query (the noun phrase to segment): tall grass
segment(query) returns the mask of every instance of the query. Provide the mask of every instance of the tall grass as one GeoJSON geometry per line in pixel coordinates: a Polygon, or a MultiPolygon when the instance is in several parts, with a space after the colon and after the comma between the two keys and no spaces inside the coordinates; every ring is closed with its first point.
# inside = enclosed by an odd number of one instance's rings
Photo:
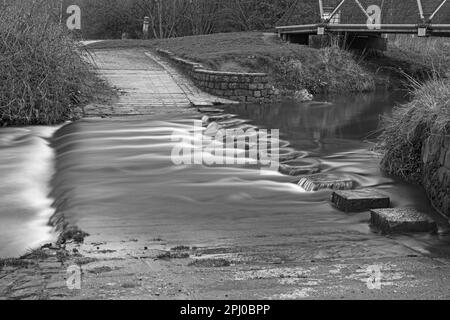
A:
{"type": "Polygon", "coordinates": [[[381,147],[385,154],[382,163],[382,168],[388,173],[399,177],[406,181],[414,183],[421,183],[423,170],[422,151],[423,142],[432,134],[446,134],[450,133],[450,80],[442,78],[435,78],[422,84],[412,80],[411,89],[414,96],[412,101],[405,105],[396,107],[392,116],[384,118],[383,125],[385,130],[381,138],[381,147]]]}
{"type": "Polygon", "coordinates": [[[90,97],[93,93],[92,83],[96,80],[89,64],[82,57],[76,44],[71,38],[67,30],[58,24],[54,17],[51,2],[46,0],[14,0],[0,4],[0,125],[55,124],[69,119],[73,116],[75,107],[90,97]]]}
{"type": "Polygon", "coordinates": [[[341,48],[336,44],[318,50],[314,49],[308,51],[311,56],[305,59],[304,54],[299,55],[294,52],[294,56],[287,56],[282,58],[277,66],[278,71],[276,72],[279,82],[289,89],[307,88],[311,93],[320,93],[327,92],[331,93],[344,92],[361,92],[370,91],[375,88],[375,81],[373,75],[366,71],[355,54],[341,48]]]}
{"type": "Polygon", "coordinates": [[[430,78],[446,76],[450,68],[450,40],[447,38],[425,37],[426,38],[409,35],[397,35],[391,39],[389,43],[391,48],[395,48],[402,51],[404,53],[411,59],[415,60],[423,65],[428,67],[430,75],[430,78]]]}

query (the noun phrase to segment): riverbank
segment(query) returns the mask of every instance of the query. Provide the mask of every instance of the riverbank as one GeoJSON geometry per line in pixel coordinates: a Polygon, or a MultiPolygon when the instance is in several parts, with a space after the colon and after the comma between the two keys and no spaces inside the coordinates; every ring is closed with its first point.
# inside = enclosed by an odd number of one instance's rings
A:
{"type": "Polygon", "coordinates": [[[297,90],[306,89],[312,93],[352,91],[369,91],[375,88],[374,77],[360,65],[355,57],[349,52],[333,47],[319,50],[305,46],[293,45],[284,42],[275,35],[259,32],[247,32],[245,33],[229,33],[158,40],[140,41],[142,40],[105,41],[88,46],[88,48],[115,48],[142,47],[153,50],[160,48],[174,53],[178,56],[197,62],[212,70],[227,72],[256,73],[267,73],[270,79],[270,84],[285,93],[289,92],[293,94],[297,90]]]}
{"type": "Polygon", "coordinates": [[[142,47],[150,50],[163,49],[174,53],[180,57],[197,62],[212,70],[231,72],[268,73],[271,84],[285,95],[294,95],[295,91],[305,89],[314,94],[327,92],[331,93],[372,91],[379,87],[390,89],[406,86],[408,76],[423,80],[430,76],[437,67],[448,65],[447,55],[443,54],[448,48],[444,41],[432,39],[428,40],[415,38],[411,40],[400,37],[390,40],[388,51],[384,53],[371,54],[353,53],[340,49],[336,46],[320,49],[287,43],[281,40],[274,34],[258,32],[244,32],[196,36],[159,40],[111,40],[95,43],[86,47],[94,49],[142,47]]]}
{"type": "Polygon", "coordinates": [[[430,200],[438,211],[450,218],[450,79],[435,79],[424,83],[415,83],[413,90],[413,98],[411,102],[395,109],[392,117],[385,118],[383,126],[385,130],[381,138],[380,146],[385,155],[380,165],[386,173],[400,178],[411,183],[422,185],[426,190],[430,200]]]}

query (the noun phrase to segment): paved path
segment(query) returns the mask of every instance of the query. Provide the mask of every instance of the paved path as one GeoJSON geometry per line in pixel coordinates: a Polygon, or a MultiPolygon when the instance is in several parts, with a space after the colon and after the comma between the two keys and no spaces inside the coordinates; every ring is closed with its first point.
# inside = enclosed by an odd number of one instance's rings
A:
{"type": "Polygon", "coordinates": [[[130,50],[99,50],[93,51],[93,57],[101,75],[113,86],[122,90],[118,100],[110,105],[92,105],[85,107],[85,116],[136,116],[193,112],[187,107],[194,106],[205,106],[209,105],[235,103],[231,101],[212,96],[197,89],[193,83],[180,74],[164,60],[153,54],[142,49],[130,50]]]}

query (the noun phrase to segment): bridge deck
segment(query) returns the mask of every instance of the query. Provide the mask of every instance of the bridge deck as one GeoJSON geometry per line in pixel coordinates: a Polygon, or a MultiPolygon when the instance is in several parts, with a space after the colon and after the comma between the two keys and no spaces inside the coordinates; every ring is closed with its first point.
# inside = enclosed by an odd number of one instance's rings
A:
{"type": "MultiPolygon", "coordinates": [[[[330,33],[335,33],[344,32],[363,35],[368,34],[378,34],[382,33],[387,34],[417,34],[420,26],[416,24],[384,24],[378,29],[369,29],[366,24],[328,24],[325,28],[325,32],[330,33]]],[[[318,30],[323,24],[311,24],[307,25],[296,25],[275,27],[280,35],[287,34],[293,34],[314,35],[318,34],[318,30]]],[[[432,36],[437,36],[450,37],[450,24],[431,24],[427,26],[427,35],[432,36]]]]}

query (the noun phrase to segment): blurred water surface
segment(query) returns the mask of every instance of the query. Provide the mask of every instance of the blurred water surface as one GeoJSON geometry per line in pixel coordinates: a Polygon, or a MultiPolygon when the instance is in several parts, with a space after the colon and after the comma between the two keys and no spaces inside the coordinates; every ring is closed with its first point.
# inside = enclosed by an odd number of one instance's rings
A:
{"type": "MultiPolygon", "coordinates": [[[[366,215],[345,215],[329,205],[331,191],[307,192],[296,184],[302,176],[291,176],[269,171],[264,174],[257,168],[233,166],[175,165],[170,156],[182,137],[192,139],[193,121],[201,119],[197,114],[187,115],[145,119],[83,120],[63,127],[56,132],[56,128],[0,129],[0,256],[17,255],[23,253],[27,248],[52,239],[53,235],[46,222],[55,209],[62,210],[68,220],[83,227],[126,218],[128,227],[132,225],[156,228],[162,232],[172,224],[183,224],[183,232],[194,231],[198,240],[219,239],[227,233],[252,232],[270,233],[281,230],[286,233],[302,230],[318,230],[325,233],[334,231],[337,226],[364,234],[370,234],[366,215]]],[[[375,93],[335,98],[319,97],[323,102],[302,103],[288,102],[270,105],[241,105],[225,107],[222,113],[210,112],[205,113],[221,127],[281,129],[280,153],[289,165],[308,168],[314,167],[321,173],[328,173],[352,179],[361,187],[374,187],[389,193],[395,206],[411,206],[430,211],[427,199],[421,188],[405,184],[383,175],[379,169],[379,156],[370,150],[379,133],[380,116],[391,114],[394,104],[406,101],[403,93],[375,93]]],[[[429,246],[431,242],[440,245],[439,239],[425,235],[417,238],[424,240],[423,247],[429,246]]],[[[387,241],[384,250],[390,250],[387,241]]]]}

